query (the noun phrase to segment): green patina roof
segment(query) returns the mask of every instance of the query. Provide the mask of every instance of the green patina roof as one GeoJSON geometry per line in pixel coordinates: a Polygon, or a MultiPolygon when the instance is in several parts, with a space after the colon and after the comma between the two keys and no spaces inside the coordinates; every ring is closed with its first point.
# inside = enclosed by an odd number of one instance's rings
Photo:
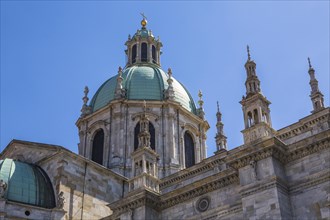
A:
{"type": "MultiPolygon", "coordinates": [[[[129,100],[155,100],[159,101],[164,100],[164,91],[169,87],[167,82],[168,76],[163,70],[156,66],[152,65],[140,64],[142,65],[135,65],[124,70],[122,75],[123,79],[123,88],[126,89],[126,98],[129,100]]],[[[105,106],[114,99],[115,90],[117,81],[117,76],[114,76],[105,82],[98,90],[92,99],[90,105],[93,111],[95,111],[105,106]]],[[[194,102],[190,94],[182,84],[172,77],[173,81],[173,86],[175,94],[174,100],[178,102],[185,108],[192,113],[196,114],[196,107],[194,102]]]]}
{"type": "Polygon", "coordinates": [[[149,36],[154,37],[151,31],[152,30],[148,30],[145,28],[141,28],[140,30],[136,30],[138,31],[134,34],[134,38],[136,36],[147,37],[149,36]]]}
{"type": "Polygon", "coordinates": [[[55,208],[55,199],[53,190],[52,186],[48,177],[42,169],[37,166],[10,159],[5,159],[0,161],[0,179],[7,183],[7,189],[4,197],[9,200],[13,201],[42,207],[47,208],[55,208]]]}

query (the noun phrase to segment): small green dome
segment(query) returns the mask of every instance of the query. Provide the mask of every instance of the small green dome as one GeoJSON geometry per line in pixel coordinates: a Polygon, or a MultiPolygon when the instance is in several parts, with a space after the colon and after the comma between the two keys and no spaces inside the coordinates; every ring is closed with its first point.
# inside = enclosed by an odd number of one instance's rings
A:
{"type": "MultiPolygon", "coordinates": [[[[164,91],[169,87],[167,82],[168,76],[162,69],[155,65],[149,64],[137,64],[123,70],[123,87],[126,91],[126,99],[131,100],[151,100],[160,101],[164,100],[164,91]]],[[[90,103],[93,112],[105,106],[114,99],[115,95],[115,91],[117,80],[117,76],[114,76],[105,82],[98,90],[92,99],[90,103]]],[[[173,81],[173,87],[175,95],[174,100],[180,103],[184,108],[193,113],[196,114],[196,107],[194,101],[189,93],[182,84],[172,77],[173,81]]]]}
{"type": "Polygon", "coordinates": [[[0,161],[0,179],[7,184],[7,188],[5,192],[4,198],[8,199],[8,200],[27,204],[47,208],[55,208],[55,200],[54,193],[51,182],[45,172],[38,166],[10,159],[5,159],[0,161]]]}
{"type": "Polygon", "coordinates": [[[133,38],[135,37],[139,37],[146,38],[149,37],[147,36],[154,37],[151,30],[147,30],[146,28],[141,28],[143,29],[137,30],[138,31],[134,34],[133,38]]]}

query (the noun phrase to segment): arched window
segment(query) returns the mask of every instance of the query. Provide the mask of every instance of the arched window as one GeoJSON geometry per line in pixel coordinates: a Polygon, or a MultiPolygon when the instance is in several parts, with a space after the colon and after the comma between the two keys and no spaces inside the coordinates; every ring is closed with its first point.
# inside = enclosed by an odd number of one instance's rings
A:
{"type": "Polygon", "coordinates": [[[142,62],[146,62],[147,60],[147,44],[146,43],[142,43],[141,46],[141,60],[142,62]]]}
{"type": "Polygon", "coordinates": [[[185,132],[184,137],[184,141],[185,159],[185,167],[187,168],[193,166],[195,163],[195,153],[194,142],[192,136],[187,132],[185,132]]]}
{"type": "MultiPolygon", "coordinates": [[[[152,123],[150,122],[149,123],[150,142],[150,146],[154,151],[155,149],[155,129],[152,123]]],[[[138,148],[139,144],[138,136],[140,132],[140,122],[138,122],[134,130],[134,150],[136,150],[138,148]]]]}
{"type": "Polygon", "coordinates": [[[254,111],[254,118],[255,124],[258,124],[259,122],[258,112],[257,109],[254,109],[253,113],[254,111]]]}
{"type": "Polygon", "coordinates": [[[157,63],[156,60],[156,49],[154,45],[152,47],[152,55],[153,63],[157,63]]]}
{"type": "Polygon", "coordinates": [[[252,113],[250,112],[247,113],[248,121],[248,127],[250,127],[254,124],[252,116],[252,113]]]}
{"type": "Polygon", "coordinates": [[[266,123],[268,123],[267,117],[267,113],[263,112],[262,113],[262,121],[266,123]]]}
{"type": "Polygon", "coordinates": [[[103,153],[104,137],[104,133],[102,129],[99,129],[94,136],[93,142],[92,153],[92,159],[93,161],[102,165],[103,163],[103,153]]]}
{"type": "Polygon", "coordinates": [[[136,61],[137,50],[137,46],[135,44],[132,48],[132,63],[135,63],[136,61]]]}

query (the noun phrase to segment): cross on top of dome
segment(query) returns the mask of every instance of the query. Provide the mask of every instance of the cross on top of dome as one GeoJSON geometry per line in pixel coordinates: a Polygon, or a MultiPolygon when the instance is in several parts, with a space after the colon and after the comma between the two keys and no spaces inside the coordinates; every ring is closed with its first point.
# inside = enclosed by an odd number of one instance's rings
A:
{"type": "Polygon", "coordinates": [[[143,14],[145,13],[139,13],[142,15],[143,19],[141,22],[142,28],[146,28],[145,27],[147,24],[147,19],[146,21],[147,17],[143,14]]]}

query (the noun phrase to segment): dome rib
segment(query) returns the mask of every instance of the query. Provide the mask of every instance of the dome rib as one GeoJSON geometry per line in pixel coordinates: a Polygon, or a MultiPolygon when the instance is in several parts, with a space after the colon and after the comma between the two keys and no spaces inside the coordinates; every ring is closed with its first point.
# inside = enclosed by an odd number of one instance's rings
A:
{"type": "Polygon", "coordinates": [[[161,77],[162,74],[158,68],[154,70],[156,71],[154,72],[157,72],[157,76],[159,80],[160,91],[162,91],[161,97],[163,101],[164,100],[164,96],[163,93],[165,89],[165,83],[163,77],[161,77]]]}

